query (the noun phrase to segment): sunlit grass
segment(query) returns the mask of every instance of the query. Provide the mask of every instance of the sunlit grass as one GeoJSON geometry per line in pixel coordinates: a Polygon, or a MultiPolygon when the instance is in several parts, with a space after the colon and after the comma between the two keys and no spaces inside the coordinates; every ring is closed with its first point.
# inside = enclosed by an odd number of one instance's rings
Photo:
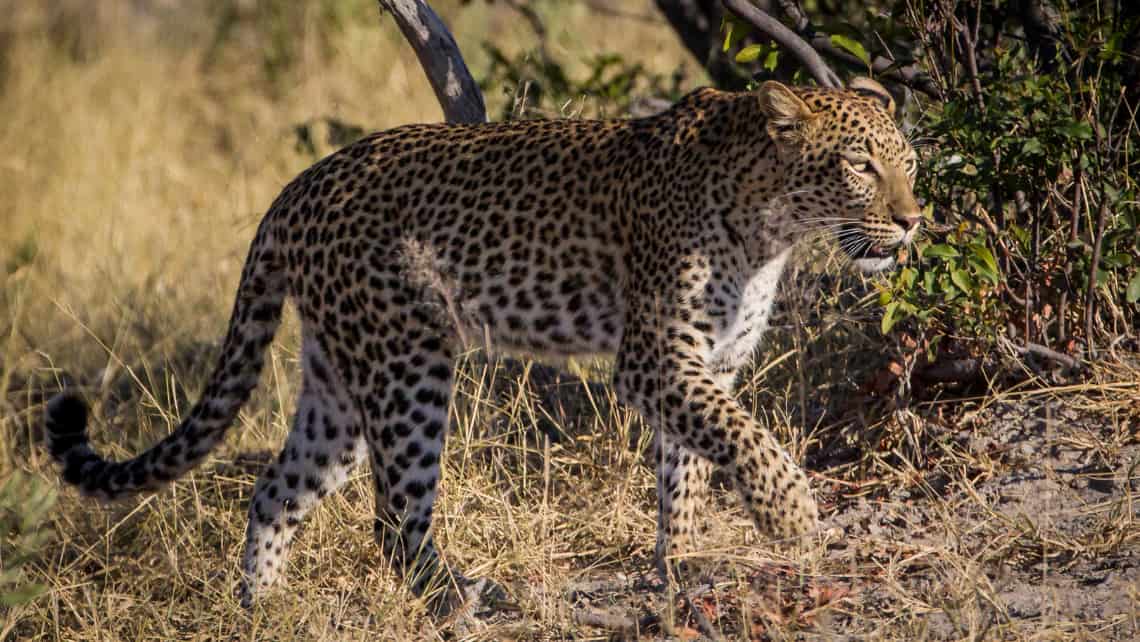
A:
{"type": "MultiPolygon", "coordinates": [[[[6,74],[0,89],[0,375],[0,476],[18,468],[58,483],[38,440],[42,397],[63,380],[84,386],[94,402],[93,440],[108,457],[128,458],[168,432],[200,388],[215,355],[246,248],[262,212],[285,183],[315,159],[297,146],[293,126],[324,116],[374,129],[440,118],[440,111],[413,55],[389,20],[352,19],[332,38],[305,27],[296,34],[295,65],[267,81],[257,31],[243,32],[214,64],[205,64],[216,15],[196,8],[132,29],[130,3],[111,3],[106,16],[85,26],[102,30],[93,50],[76,60],[34,25],[51,13],[21,5],[11,20],[25,29],[2,43],[6,74]]],[[[248,614],[235,600],[248,499],[257,474],[284,441],[297,390],[297,329],[291,313],[271,350],[262,384],[225,441],[200,469],[161,494],[99,508],[65,488],[46,526],[55,539],[26,571],[49,592],[28,604],[1,611],[0,639],[415,639],[438,634],[417,603],[395,582],[371,536],[372,500],[366,468],[311,514],[295,544],[287,584],[248,614]]],[[[471,355],[461,362],[437,520],[441,548],[456,567],[497,580],[517,597],[522,614],[485,637],[604,636],[600,629],[581,625],[569,595],[601,579],[620,586],[651,576],[656,506],[648,428],[614,403],[609,387],[564,374],[557,395],[549,391],[549,374],[471,355]]],[[[710,507],[709,557],[737,564],[717,576],[723,586],[743,587],[776,564],[808,595],[816,579],[880,588],[887,608],[840,600],[831,616],[790,614],[782,603],[761,603],[772,636],[784,637],[853,612],[891,639],[921,639],[930,612],[954,612],[964,636],[992,624],[1014,637],[1035,632],[996,621],[993,591],[977,560],[1026,551],[1062,535],[995,518],[960,526],[950,516],[992,510],[991,502],[969,490],[1005,463],[955,449],[932,468],[952,479],[954,493],[922,495],[926,475],[892,453],[870,450],[860,460],[814,474],[813,483],[831,504],[900,488],[912,489],[941,520],[922,533],[924,544],[866,535],[830,557],[818,546],[789,552],[759,540],[729,493],[710,507]],[[992,545],[969,550],[955,546],[973,528],[985,532],[992,545]],[[921,592],[906,580],[921,561],[933,577],[921,592]]],[[[887,359],[865,285],[848,276],[831,280],[790,303],[738,397],[759,411],[797,458],[875,435],[892,448],[904,430],[890,418],[893,400],[857,396],[860,382],[887,359]]],[[[599,16],[582,4],[542,3],[554,53],[571,64],[594,53],[618,50],[659,72],[670,71],[686,58],[664,23],[599,16]]],[[[1134,444],[1136,389],[1091,386],[1056,392],[1115,418],[1104,433],[1058,431],[1057,440],[1080,440],[1109,462],[1134,444]]],[[[480,41],[526,49],[534,34],[508,9],[477,2],[463,8],[439,3],[477,75],[483,60],[480,41]]],[[[1096,530],[1068,543],[1076,555],[1096,555],[1136,549],[1137,533],[1129,495],[1094,508],[1096,530]]],[[[670,598],[634,591],[621,602],[637,615],[660,609],[670,598]]],[[[801,283],[838,267],[817,251],[801,283]]],[[[574,369],[604,380],[605,362],[574,369]]],[[[1061,620],[1044,637],[1080,629],[1061,620]]],[[[491,114],[509,97],[490,91],[491,114]]],[[[997,401],[989,398],[969,402],[978,413],[997,401]]],[[[652,13],[647,3],[630,3],[630,12],[652,13]]]]}

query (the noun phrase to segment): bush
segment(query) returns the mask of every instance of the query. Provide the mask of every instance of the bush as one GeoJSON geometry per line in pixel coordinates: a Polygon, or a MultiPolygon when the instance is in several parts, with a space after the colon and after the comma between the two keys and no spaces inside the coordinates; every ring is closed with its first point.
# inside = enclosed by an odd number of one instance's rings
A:
{"type": "MultiPolygon", "coordinates": [[[[1073,365],[1067,354],[1093,357],[1096,347],[1128,337],[1135,343],[1140,300],[1140,214],[1136,176],[1140,87],[1136,72],[1140,11],[1126,3],[1059,3],[1059,9],[1045,0],[982,2],[978,0],[930,3],[920,0],[869,3],[830,2],[813,17],[785,15],[802,36],[852,73],[867,74],[870,66],[900,96],[910,97],[906,117],[917,123],[909,132],[924,162],[915,191],[927,201],[928,237],[918,247],[919,260],[900,270],[881,289],[882,331],[926,337],[917,344],[932,361],[945,351],[978,357],[993,355],[995,345],[1073,365]],[[895,16],[897,25],[880,34],[878,25],[883,16],[895,16]],[[920,67],[922,75],[898,73],[920,67]]],[[[737,61],[750,65],[762,76],[797,78],[773,44],[754,42],[738,51],[737,61]]],[[[753,35],[734,18],[724,21],[725,50],[753,35]]]]}
{"type": "Polygon", "coordinates": [[[8,476],[0,487],[0,606],[9,607],[28,602],[47,590],[40,584],[28,581],[25,566],[38,557],[39,552],[50,538],[50,533],[43,529],[44,517],[55,503],[56,495],[53,487],[37,478],[18,472],[8,476]]]}
{"type": "MultiPolygon", "coordinates": [[[[1118,47],[1126,26],[1090,8],[1065,12],[1057,25],[1063,46],[1054,47],[1049,61],[1025,39],[999,39],[973,77],[970,62],[949,62],[932,75],[942,79],[945,100],[932,103],[924,113],[920,132],[928,141],[918,191],[932,203],[944,235],[924,248],[922,264],[899,272],[881,298],[886,306],[884,331],[910,316],[924,322],[938,335],[963,335],[978,340],[977,352],[1002,338],[1026,347],[1032,344],[1055,346],[1066,352],[1093,352],[1096,345],[1135,331],[1140,293],[1140,218],[1134,169],[1138,143],[1135,110],[1124,84],[1125,61],[1118,47]]],[[[938,48],[935,38],[950,39],[959,28],[949,14],[913,26],[927,51],[938,48]]],[[[968,19],[971,3],[960,3],[959,25],[968,19]]]]}
{"type": "Polygon", "coordinates": [[[513,97],[505,105],[500,118],[504,120],[519,117],[546,117],[584,114],[591,117],[620,116],[629,112],[632,103],[639,95],[676,101],[680,96],[683,77],[680,71],[669,76],[649,72],[642,65],[629,62],[617,53],[599,54],[586,61],[588,72],[582,77],[574,77],[563,63],[540,50],[526,51],[512,57],[490,43],[485,43],[484,48],[490,59],[489,70],[480,82],[482,90],[500,89],[513,97]]]}

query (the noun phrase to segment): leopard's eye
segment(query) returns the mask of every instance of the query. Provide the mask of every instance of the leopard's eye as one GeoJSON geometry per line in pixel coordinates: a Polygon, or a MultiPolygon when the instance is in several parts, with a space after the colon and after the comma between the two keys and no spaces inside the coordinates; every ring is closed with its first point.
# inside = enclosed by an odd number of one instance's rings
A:
{"type": "Polygon", "coordinates": [[[849,162],[849,165],[855,172],[863,174],[873,172],[873,169],[870,163],[866,162],[849,162]]]}

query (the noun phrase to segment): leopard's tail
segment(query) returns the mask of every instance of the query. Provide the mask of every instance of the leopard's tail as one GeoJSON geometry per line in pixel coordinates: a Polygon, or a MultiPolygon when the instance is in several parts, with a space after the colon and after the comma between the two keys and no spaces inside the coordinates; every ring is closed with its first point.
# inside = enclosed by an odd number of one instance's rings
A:
{"type": "Polygon", "coordinates": [[[283,261],[268,228],[270,217],[266,216],[252,244],[243,269],[228,329],[218,362],[201,397],[173,432],[143,453],[127,461],[116,462],[103,458],[90,447],[87,432],[87,406],[76,394],[64,391],[48,402],[46,414],[46,442],[51,455],[62,466],[62,476],[67,483],[78,486],[85,495],[108,500],[157,489],[197,466],[219,442],[258,382],[266,348],[271,341],[278,326],[287,289],[283,261]]]}

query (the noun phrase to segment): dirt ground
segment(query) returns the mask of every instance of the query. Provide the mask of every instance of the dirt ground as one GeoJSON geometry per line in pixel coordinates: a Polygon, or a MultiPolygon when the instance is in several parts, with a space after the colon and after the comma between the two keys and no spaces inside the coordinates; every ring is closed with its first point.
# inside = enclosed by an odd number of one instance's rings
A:
{"type": "MultiPolygon", "coordinates": [[[[667,590],[647,557],[631,557],[620,571],[582,569],[560,596],[569,603],[569,626],[537,626],[525,616],[486,613],[493,636],[562,639],[898,639],[1050,639],[1135,640],[1140,635],[1140,447],[1136,408],[1126,398],[1118,405],[1091,400],[1085,385],[985,397],[951,423],[899,412],[893,427],[918,443],[910,458],[897,449],[876,456],[877,476],[829,457],[812,474],[822,495],[827,533],[814,543],[792,550],[758,552],[711,541],[686,581],[667,590]]],[[[720,505],[734,520],[732,489],[721,483],[720,505]]],[[[515,595],[542,591],[539,587],[515,584],[515,595]]],[[[555,598],[531,594],[528,601],[555,598]]]]}
{"type": "MultiPolygon", "coordinates": [[[[64,490],[48,525],[54,540],[35,564],[31,577],[49,586],[48,595],[5,614],[11,639],[496,639],[545,640],[642,639],[1134,640],[1140,636],[1140,436],[1137,423],[1140,380],[1044,385],[916,401],[864,426],[851,418],[882,411],[883,404],[840,382],[832,399],[824,386],[814,389],[814,405],[829,422],[806,446],[787,437],[787,417],[770,411],[797,395],[779,391],[783,381],[800,369],[788,360],[768,371],[765,386],[746,386],[739,395],[766,415],[796,456],[805,460],[822,507],[825,532],[805,542],[769,542],[758,536],[723,479],[707,512],[707,532],[681,584],[665,588],[652,559],[655,510],[651,431],[615,404],[609,386],[538,364],[474,358],[461,366],[437,525],[443,548],[457,566],[502,585],[508,596],[450,627],[437,624],[395,581],[368,534],[371,499],[365,470],[309,517],[296,544],[287,586],[249,613],[234,598],[248,491],[287,429],[287,405],[295,384],[279,379],[255,396],[243,421],[246,435],[223,446],[212,462],[165,493],[100,509],[64,490]]],[[[156,440],[188,398],[180,386],[142,403],[130,384],[113,384],[98,409],[97,443],[119,442],[111,452],[120,457],[156,440]]],[[[214,348],[200,345],[148,373],[151,380],[196,379],[206,368],[214,348]]],[[[53,472],[33,441],[9,444],[46,480],[53,472]]],[[[34,420],[37,401],[27,387],[8,396],[32,401],[18,416],[34,420]]]]}

